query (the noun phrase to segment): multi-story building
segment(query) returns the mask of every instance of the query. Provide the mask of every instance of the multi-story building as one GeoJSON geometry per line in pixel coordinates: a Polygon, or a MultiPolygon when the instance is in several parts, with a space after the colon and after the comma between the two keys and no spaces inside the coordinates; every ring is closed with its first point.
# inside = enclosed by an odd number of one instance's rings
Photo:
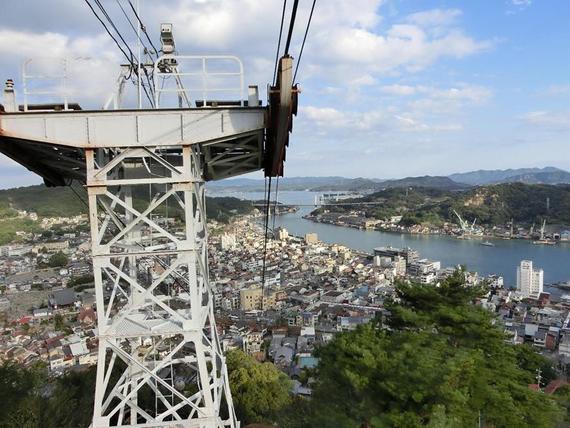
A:
{"type": "Polygon", "coordinates": [[[314,244],[318,243],[318,235],[315,233],[309,233],[305,234],[305,243],[308,244],[314,244]]]}
{"type": "Polygon", "coordinates": [[[271,292],[266,294],[263,298],[263,305],[262,302],[262,288],[258,287],[253,288],[249,288],[240,290],[240,306],[241,310],[246,311],[256,310],[269,309],[274,307],[276,303],[276,297],[275,293],[271,292]]]}
{"type": "Polygon", "coordinates": [[[39,253],[45,250],[50,253],[61,251],[65,251],[69,249],[69,241],[65,240],[63,241],[47,242],[34,246],[32,251],[35,253],[39,253]]]}
{"type": "Polygon", "coordinates": [[[542,269],[533,269],[533,262],[528,260],[523,260],[517,268],[517,290],[526,298],[538,298],[543,291],[543,279],[544,273],[542,269]]]}
{"type": "Polygon", "coordinates": [[[410,248],[401,249],[388,246],[389,247],[382,247],[374,248],[374,255],[382,257],[389,257],[393,259],[398,256],[404,258],[408,266],[415,262],[419,259],[419,254],[417,251],[410,248]]]}
{"type": "Polygon", "coordinates": [[[281,227],[277,229],[276,234],[277,239],[283,241],[283,240],[287,240],[289,236],[287,229],[281,227]]]}
{"type": "Polygon", "coordinates": [[[221,249],[224,251],[231,250],[235,249],[237,244],[236,237],[234,234],[228,234],[226,233],[222,235],[220,245],[221,243],[221,249]]]}

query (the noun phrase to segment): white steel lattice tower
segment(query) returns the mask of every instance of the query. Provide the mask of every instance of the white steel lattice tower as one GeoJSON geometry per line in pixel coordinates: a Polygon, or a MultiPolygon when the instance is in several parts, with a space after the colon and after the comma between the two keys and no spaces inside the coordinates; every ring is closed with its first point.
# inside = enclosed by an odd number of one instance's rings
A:
{"type": "Polygon", "coordinates": [[[199,149],[195,146],[182,146],[182,156],[169,156],[168,146],[158,149],[147,146],[109,149],[86,149],[87,181],[99,334],[99,350],[93,427],[126,426],[234,427],[238,425],[233,409],[226,368],[215,326],[211,291],[208,283],[207,238],[204,187],[199,149]]]}
{"type": "MultiPolygon", "coordinates": [[[[249,87],[246,106],[243,97],[243,67],[236,57],[177,57],[161,56],[169,65],[184,59],[201,63],[200,77],[207,81],[207,61],[227,60],[238,65],[238,72],[210,72],[213,77],[238,77],[239,101],[208,103],[206,88],[202,93],[201,105],[192,106],[180,82],[181,76],[195,76],[192,72],[182,73],[155,66],[155,84],[165,72],[177,77],[178,86],[173,93],[187,102],[188,108],[161,108],[156,94],[156,109],[118,110],[82,110],[64,100],[63,104],[28,105],[25,99],[22,112],[17,105],[12,81],[8,81],[4,91],[5,112],[0,115],[0,152],[41,176],[48,186],[64,186],[76,181],[87,186],[98,322],[99,344],[93,427],[187,427],[206,428],[239,427],[233,407],[225,363],[215,325],[212,296],[208,279],[207,240],[204,181],[216,180],[262,170],[266,177],[282,176],[286,149],[297,104],[297,87],[292,85],[292,57],[280,58],[276,85],[269,88],[267,106],[260,105],[257,87],[249,87]]],[[[121,78],[114,104],[119,108],[123,82],[121,78]]]]}

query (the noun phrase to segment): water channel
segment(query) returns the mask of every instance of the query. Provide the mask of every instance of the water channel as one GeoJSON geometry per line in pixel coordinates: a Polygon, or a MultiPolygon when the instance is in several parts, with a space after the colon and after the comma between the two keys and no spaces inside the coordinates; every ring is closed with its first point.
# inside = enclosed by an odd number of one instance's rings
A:
{"type": "MultiPolygon", "coordinates": [[[[481,275],[498,274],[503,276],[506,286],[516,287],[516,268],[522,260],[533,260],[535,267],[544,269],[544,280],[546,284],[570,280],[570,243],[563,243],[556,245],[534,245],[528,240],[514,240],[492,239],[493,247],[480,245],[482,241],[477,239],[469,240],[457,239],[452,237],[435,235],[422,235],[363,230],[317,223],[301,218],[315,207],[303,206],[295,213],[276,216],[275,226],[282,226],[292,234],[300,236],[310,232],[316,232],[320,240],[327,243],[337,243],[356,249],[371,253],[374,247],[384,246],[403,247],[410,247],[419,251],[421,257],[441,261],[443,266],[456,266],[464,263],[469,270],[476,271],[481,275]]],[[[279,191],[279,203],[312,205],[318,193],[305,191],[279,191]]],[[[221,192],[210,193],[210,196],[230,196],[252,200],[264,200],[263,192],[221,192]]]]}

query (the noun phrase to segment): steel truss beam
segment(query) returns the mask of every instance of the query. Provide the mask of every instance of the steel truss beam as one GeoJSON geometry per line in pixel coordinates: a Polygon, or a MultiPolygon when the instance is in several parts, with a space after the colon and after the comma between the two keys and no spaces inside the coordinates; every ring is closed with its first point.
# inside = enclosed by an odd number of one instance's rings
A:
{"type": "Polygon", "coordinates": [[[85,156],[99,335],[99,349],[93,427],[187,427],[206,428],[239,427],[233,408],[226,367],[215,325],[212,297],[208,279],[205,198],[201,159],[205,157],[198,146],[183,145],[180,165],[173,165],[168,155],[168,148],[147,146],[85,149],[85,156]]]}

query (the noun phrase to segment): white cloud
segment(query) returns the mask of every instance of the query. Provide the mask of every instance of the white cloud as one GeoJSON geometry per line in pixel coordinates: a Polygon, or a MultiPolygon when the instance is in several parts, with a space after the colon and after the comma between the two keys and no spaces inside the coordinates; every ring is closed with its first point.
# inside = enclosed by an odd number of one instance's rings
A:
{"type": "Polygon", "coordinates": [[[366,135],[370,133],[377,133],[384,134],[406,132],[442,132],[457,131],[462,129],[461,124],[453,123],[442,123],[438,120],[431,123],[425,123],[409,112],[396,112],[379,109],[367,111],[341,111],[336,108],[307,106],[300,109],[300,117],[306,128],[312,130],[318,130],[337,139],[342,138],[348,138],[353,140],[366,139],[366,135]],[[344,134],[338,133],[343,130],[344,134]]]}
{"type": "MultiPolygon", "coordinates": [[[[10,63],[5,63],[2,69],[6,77],[14,78],[17,84],[20,83],[20,66],[25,59],[30,59],[28,74],[38,75],[63,76],[64,72],[60,59],[65,58],[67,62],[67,87],[65,92],[69,95],[69,101],[78,102],[84,106],[100,108],[114,88],[114,83],[119,73],[119,56],[112,47],[108,37],[102,34],[98,35],[73,38],[57,33],[35,33],[0,29],[0,55],[4,58],[10,58],[10,63]],[[18,49],[13,48],[18,45],[18,49]]],[[[51,80],[32,81],[32,85],[41,84],[39,89],[64,93],[62,80],[51,80]]],[[[61,98],[55,95],[44,95],[46,96],[30,97],[30,102],[60,102],[61,98]]]]}
{"type": "Polygon", "coordinates": [[[566,85],[562,84],[563,85],[551,85],[545,90],[539,92],[539,94],[549,96],[554,96],[565,95],[570,94],[570,85],[566,85]]]}
{"type": "Polygon", "coordinates": [[[519,117],[520,120],[530,125],[537,126],[552,130],[567,130],[570,126],[570,112],[560,112],[538,111],[532,111],[519,117]]]}
{"type": "Polygon", "coordinates": [[[326,127],[326,126],[334,128],[347,126],[349,122],[347,115],[339,110],[331,107],[325,107],[321,108],[312,106],[300,107],[300,114],[306,117],[307,120],[314,122],[317,126],[326,127]]]}
{"type": "Polygon", "coordinates": [[[424,11],[411,14],[407,17],[406,21],[423,27],[442,26],[446,26],[455,23],[458,17],[462,15],[461,11],[457,9],[431,9],[433,10],[424,11]]]}
{"type": "Polygon", "coordinates": [[[511,0],[512,5],[514,6],[523,7],[527,7],[531,5],[532,4],[532,0],[511,0]]]}
{"type": "Polygon", "coordinates": [[[436,37],[430,36],[426,30],[416,25],[408,24],[398,24],[389,28],[386,34],[380,34],[360,28],[340,27],[333,32],[325,31],[315,34],[312,49],[313,59],[321,62],[321,71],[338,80],[346,80],[347,76],[353,80],[362,75],[379,75],[405,71],[410,72],[416,72],[425,68],[442,58],[448,57],[461,58],[487,50],[493,45],[491,41],[479,41],[467,36],[460,29],[451,29],[436,37]]]}
{"type": "Polygon", "coordinates": [[[507,15],[513,15],[524,10],[528,8],[532,5],[532,0],[511,0],[508,3],[509,8],[507,10],[507,15]]]}
{"type": "Polygon", "coordinates": [[[492,95],[491,90],[485,87],[480,86],[463,84],[453,87],[444,89],[431,86],[419,85],[414,86],[394,84],[380,87],[380,92],[391,95],[402,96],[419,95],[436,99],[463,101],[476,104],[481,103],[489,99],[492,95]]]}
{"type": "Polygon", "coordinates": [[[413,95],[417,93],[417,87],[413,86],[403,85],[398,84],[389,85],[383,86],[379,88],[380,92],[390,95],[400,96],[404,96],[413,95]]]}
{"type": "MultiPolygon", "coordinates": [[[[355,91],[364,86],[373,86],[385,75],[395,73],[418,72],[444,57],[462,58],[489,49],[492,45],[492,41],[475,39],[464,34],[460,28],[448,26],[462,13],[456,9],[436,9],[423,11],[410,15],[404,24],[387,25],[383,31],[377,25],[384,20],[381,13],[384,0],[328,0],[318,4],[303,57],[299,78],[301,82],[317,75],[322,85],[355,91]],[[435,34],[430,30],[443,25],[447,27],[435,34]]],[[[280,0],[178,0],[144,2],[142,11],[145,23],[152,38],[156,41],[159,22],[173,22],[175,39],[180,52],[186,54],[230,54],[238,56],[244,60],[247,83],[264,87],[271,79],[282,4],[280,0]]],[[[98,59],[120,61],[120,53],[102,30],[96,35],[85,35],[75,38],[61,33],[0,30],[0,46],[9,54],[14,45],[18,46],[19,56],[35,56],[40,53],[52,56],[70,55],[91,56],[98,59]]],[[[310,2],[300,4],[291,50],[294,57],[298,54],[305,24],[308,17],[310,2]]],[[[114,17],[134,47],[134,35],[117,9],[114,17]]],[[[85,89],[104,87],[99,79],[96,85],[79,85],[85,89]]],[[[106,71],[111,68],[97,65],[97,69],[106,71]]],[[[286,14],[285,28],[289,17],[289,9],[286,14]]],[[[89,9],[85,8],[85,16],[90,15],[89,9]]]]}

